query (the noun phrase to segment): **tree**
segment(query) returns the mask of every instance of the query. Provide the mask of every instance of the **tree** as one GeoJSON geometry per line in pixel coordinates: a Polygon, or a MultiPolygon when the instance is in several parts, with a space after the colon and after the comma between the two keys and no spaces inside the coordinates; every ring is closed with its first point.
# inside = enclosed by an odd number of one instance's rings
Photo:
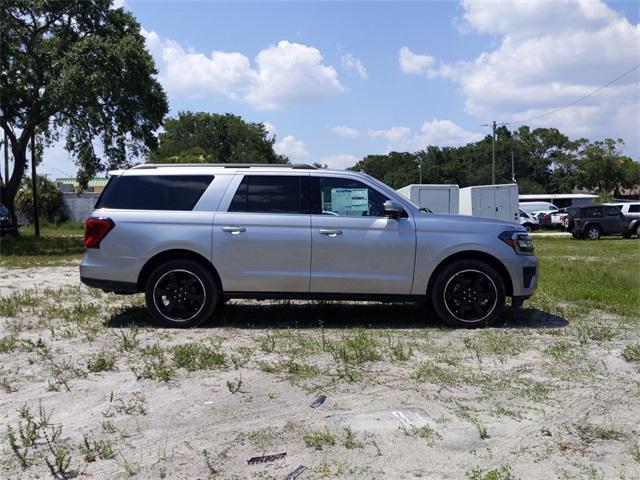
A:
{"type": "Polygon", "coordinates": [[[150,161],[164,163],[287,163],[289,159],[274,152],[275,138],[269,138],[265,126],[261,123],[246,123],[241,117],[227,113],[223,115],[200,112],[179,112],[178,117],[166,119],[164,126],[164,130],[159,136],[159,147],[150,153],[150,161]]]}
{"type": "Polygon", "coordinates": [[[604,141],[598,141],[586,145],[581,153],[581,157],[578,162],[578,166],[581,185],[588,189],[597,189],[598,193],[610,193],[619,187],[625,178],[626,171],[624,167],[625,162],[620,154],[620,150],[625,146],[622,140],[605,139],[604,141]]]}
{"type": "MultiPolygon", "coordinates": [[[[43,218],[50,222],[56,223],[68,219],[65,210],[64,212],[62,193],[55,184],[43,176],[37,175],[37,187],[40,213],[43,218]]],[[[15,198],[15,208],[21,215],[29,221],[33,221],[33,195],[31,178],[25,177],[22,182],[22,185],[15,198]]]]}
{"type": "Polygon", "coordinates": [[[0,200],[8,206],[15,220],[14,201],[26,168],[29,139],[38,129],[49,142],[65,135],[66,149],[75,155],[79,170],[79,181],[82,186],[99,171],[128,165],[131,157],[139,157],[156,144],[154,133],[168,110],[165,92],[155,78],[156,71],[152,58],[147,51],[137,21],[122,8],[111,9],[111,0],[3,0],[0,5],[0,126],[7,134],[14,160],[14,170],[6,185],[0,188],[0,200]],[[94,143],[102,144],[103,155],[97,155],[94,143]]]}

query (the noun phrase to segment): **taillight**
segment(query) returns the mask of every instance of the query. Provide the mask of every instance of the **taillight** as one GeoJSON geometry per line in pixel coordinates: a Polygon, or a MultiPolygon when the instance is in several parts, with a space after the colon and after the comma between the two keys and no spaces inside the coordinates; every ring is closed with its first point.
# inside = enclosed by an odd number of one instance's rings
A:
{"type": "Polygon", "coordinates": [[[104,238],[115,225],[111,219],[103,217],[89,217],[86,221],[84,244],[86,248],[99,248],[101,242],[104,238]]]}

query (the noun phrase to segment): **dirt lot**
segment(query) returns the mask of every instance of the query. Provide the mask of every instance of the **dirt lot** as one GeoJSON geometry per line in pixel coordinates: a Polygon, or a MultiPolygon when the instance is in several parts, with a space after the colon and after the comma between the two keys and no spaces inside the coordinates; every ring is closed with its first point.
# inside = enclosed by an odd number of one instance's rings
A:
{"type": "Polygon", "coordinates": [[[119,297],[80,287],[75,266],[4,269],[0,274],[0,413],[3,420],[0,478],[50,478],[50,471],[81,478],[283,478],[301,464],[308,468],[299,478],[410,478],[459,479],[640,478],[640,335],[638,314],[626,307],[598,308],[591,303],[561,301],[544,287],[524,312],[505,316],[505,325],[474,331],[446,329],[423,306],[337,303],[228,302],[216,318],[201,327],[184,331],[163,329],[151,324],[139,296],[119,297]],[[283,453],[287,456],[265,463],[247,464],[250,457],[283,453]],[[327,400],[315,409],[309,406],[321,394],[327,400]]]}

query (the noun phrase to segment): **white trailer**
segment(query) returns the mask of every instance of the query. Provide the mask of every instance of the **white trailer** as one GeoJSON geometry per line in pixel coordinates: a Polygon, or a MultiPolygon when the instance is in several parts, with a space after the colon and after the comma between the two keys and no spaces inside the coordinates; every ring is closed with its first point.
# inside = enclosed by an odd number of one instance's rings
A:
{"type": "Polygon", "coordinates": [[[452,214],[459,214],[459,185],[449,184],[413,184],[396,190],[402,195],[409,199],[420,207],[427,208],[435,213],[452,214]]]}
{"type": "Polygon", "coordinates": [[[460,209],[460,214],[486,218],[491,218],[519,223],[518,194],[518,188],[516,184],[505,184],[503,185],[491,185],[475,186],[463,188],[459,191],[460,197],[459,201],[460,209]]]}

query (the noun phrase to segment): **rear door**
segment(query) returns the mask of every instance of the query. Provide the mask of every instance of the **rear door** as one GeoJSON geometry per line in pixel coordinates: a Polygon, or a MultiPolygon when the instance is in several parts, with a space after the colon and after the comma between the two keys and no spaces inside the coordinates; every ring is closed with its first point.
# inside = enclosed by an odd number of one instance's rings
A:
{"type": "Polygon", "coordinates": [[[311,196],[312,215],[311,219],[312,253],[310,292],[317,293],[410,294],[412,288],[416,240],[414,221],[410,214],[397,220],[385,218],[383,204],[388,198],[373,187],[349,176],[329,176],[311,173],[311,196]]]}
{"type": "Polygon", "coordinates": [[[308,186],[309,174],[285,175],[262,173],[246,173],[233,181],[220,209],[225,211],[215,214],[213,231],[212,260],[220,275],[224,290],[230,292],[308,292],[311,255],[310,222],[308,186]]]}

